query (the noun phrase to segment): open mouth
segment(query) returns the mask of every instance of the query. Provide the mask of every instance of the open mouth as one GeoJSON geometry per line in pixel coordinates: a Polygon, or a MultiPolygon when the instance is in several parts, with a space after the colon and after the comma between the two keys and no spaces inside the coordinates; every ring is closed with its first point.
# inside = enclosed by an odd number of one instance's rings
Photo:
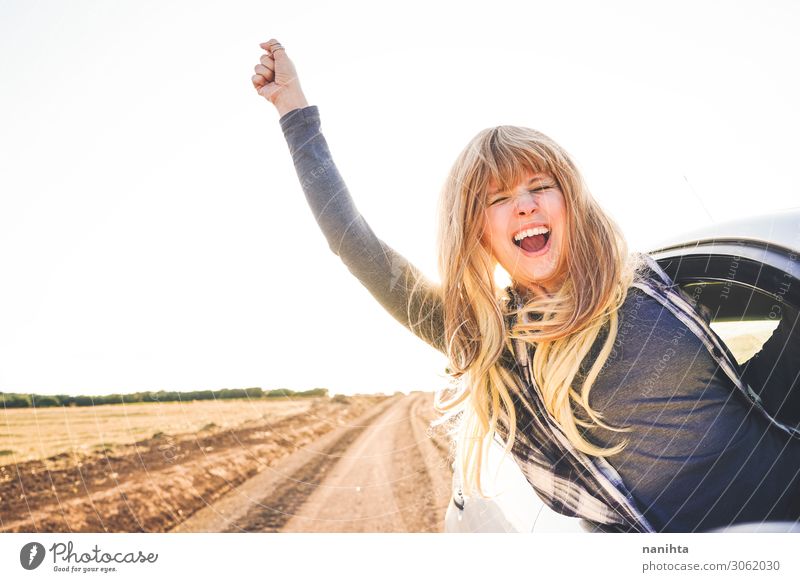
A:
{"type": "Polygon", "coordinates": [[[535,253],[540,251],[545,248],[550,236],[550,230],[546,227],[538,227],[518,232],[513,239],[513,243],[528,253],[535,253]]]}

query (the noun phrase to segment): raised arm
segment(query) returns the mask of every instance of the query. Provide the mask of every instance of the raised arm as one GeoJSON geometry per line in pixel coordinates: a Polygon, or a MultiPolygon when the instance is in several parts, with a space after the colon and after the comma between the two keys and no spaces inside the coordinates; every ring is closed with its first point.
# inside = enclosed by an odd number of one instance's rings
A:
{"type": "Polygon", "coordinates": [[[261,45],[267,52],[256,67],[253,83],[259,93],[275,105],[280,115],[280,122],[301,184],[310,207],[331,249],[389,313],[409,329],[438,350],[445,352],[441,293],[418,269],[376,236],[356,207],[343,180],[334,163],[326,141],[320,130],[320,118],[317,106],[309,106],[300,87],[295,68],[279,43],[273,39],[261,45]]]}

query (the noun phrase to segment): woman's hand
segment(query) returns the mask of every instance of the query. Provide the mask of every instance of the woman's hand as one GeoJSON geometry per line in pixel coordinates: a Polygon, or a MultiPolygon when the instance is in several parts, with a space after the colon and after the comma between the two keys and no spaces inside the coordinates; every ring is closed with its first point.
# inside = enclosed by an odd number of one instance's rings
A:
{"type": "Polygon", "coordinates": [[[275,39],[259,44],[266,52],[260,59],[260,64],[256,65],[252,82],[258,93],[272,103],[277,109],[281,117],[290,111],[307,106],[308,104],[300,85],[294,65],[279,42],[275,39]]]}

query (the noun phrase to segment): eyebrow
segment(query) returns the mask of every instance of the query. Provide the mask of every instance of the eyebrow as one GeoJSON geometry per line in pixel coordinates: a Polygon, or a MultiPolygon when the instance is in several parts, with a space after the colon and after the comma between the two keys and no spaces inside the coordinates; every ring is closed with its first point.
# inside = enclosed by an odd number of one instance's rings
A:
{"type": "MultiPolygon", "coordinates": [[[[551,177],[542,173],[531,178],[528,182],[528,186],[532,185],[534,182],[543,181],[551,177]]],[[[506,190],[496,190],[488,193],[489,197],[508,192],[506,190]]]]}

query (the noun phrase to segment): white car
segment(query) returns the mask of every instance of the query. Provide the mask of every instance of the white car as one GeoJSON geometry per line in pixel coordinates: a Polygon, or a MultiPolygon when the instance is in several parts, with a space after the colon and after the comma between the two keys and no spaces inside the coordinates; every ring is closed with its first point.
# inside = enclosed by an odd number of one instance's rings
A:
{"type": "MultiPolygon", "coordinates": [[[[721,224],[674,238],[650,252],[672,279],[716,314],[711,326],[727,343],[731,338],[731,331],[741,335],[743,323],[763,343],[777,324],[773,311],[776,301],[782,301],[796,309],[800,307],[800,208],[795,210],[721,224]]],[[[484,486],[493,495],[490,499],[466,498],[462,493],[459,467],[454,467],[453,494],[445,518],[445,532],[590,532],[594,527],[585,520],[557,514],[541,501],[510,455],[503,456],[502,445],[497,440],[490,448],[484,486]]],[[[754,524],[742,524],[714,531],[739,532],[800,532],[800,522],[766,522],[754,524]]],[[[728,345],[732,352],[742,363],[760,348],[760,343],[751,341],[749,345],[728,345]]]]}

